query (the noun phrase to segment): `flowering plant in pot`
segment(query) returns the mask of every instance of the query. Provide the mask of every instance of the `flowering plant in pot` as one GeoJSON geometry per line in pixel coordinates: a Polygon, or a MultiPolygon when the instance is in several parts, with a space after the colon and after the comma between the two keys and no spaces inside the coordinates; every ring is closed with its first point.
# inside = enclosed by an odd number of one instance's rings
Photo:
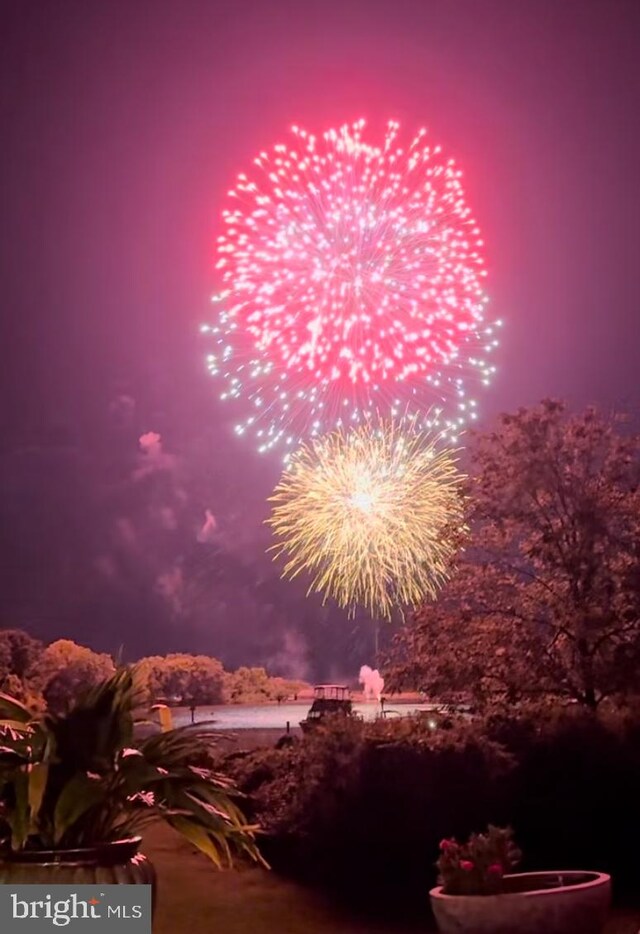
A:
{"type": "Polygon", "coordinates": [[[439,885],[430,892],[432,908],[440,931],[444,934],[540,934],[600,934],[605,922],[610,900],[610,877],[603,873],[579,871],[512,873],[522,857],[514,842],[511,830],[490,826],[485,834],[473,834],[465,844],[459,844],[454,838],[441,841],[438,863],[439,885]]]}
{"type": "Polygon", "coordinates": [[[141,830],[152,821],[162,818],[219,866],[231,864],[234,854],[244,854],[254,860],[261,860],[256,844],[254,827],[247,825],[239,806],[239,794],[229,780],[212,770],[202,757],[208,737],[192,729],[177,729],[154,735],[136,743],[134,736],[134,713],[139,701],[134,672],[124,669],[81,696],[66,715],[48,713],[35,717],[18,699],[0,694],[0,882],[148,883],[155,881],[152,866],[138,851],[141,830]]]}
{"type": "Polygon", "coordinates": [[[489,825],[488,832],[481,834],[472,834],[466,844],[460,844],[454,839],[444,839],[440,845],[440,854],[437,864],[439,872],[439,882],[444,893],[448,895],[481,895],[496,894],[503,889],[503,877],[514,870],[520,861],[521,853],[514,843],[512,830],[508,828],[504,829],[489,825]]]}

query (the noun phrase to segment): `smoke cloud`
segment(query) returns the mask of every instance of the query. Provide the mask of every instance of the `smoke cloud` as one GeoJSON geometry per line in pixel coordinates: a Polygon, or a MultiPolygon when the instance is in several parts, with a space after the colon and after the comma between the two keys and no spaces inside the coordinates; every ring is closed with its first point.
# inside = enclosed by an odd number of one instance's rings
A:
{"type": "Polygon", "coordinates": [[[208,508],[205,511],[205,520],[197,536],[197,541],[202,544],[214,542],[217,534],[217,522],[212,512],[208,508]]]}
{"type": "Polygon", "coordinates": [[[364,699],[380,702],[384,685],[384,679],[377,669],[373,670],[369,666],[365,665],[361,667],[359,675],[359,681],[363,686],[364,699]]]}
{"type": "Polygon", "coordinates": [[[140,451],[149,457],[159,457],[162,453],[162,445],[161,436],[154,432],[148,432],[140,436],[139,441],[140,451]]]}

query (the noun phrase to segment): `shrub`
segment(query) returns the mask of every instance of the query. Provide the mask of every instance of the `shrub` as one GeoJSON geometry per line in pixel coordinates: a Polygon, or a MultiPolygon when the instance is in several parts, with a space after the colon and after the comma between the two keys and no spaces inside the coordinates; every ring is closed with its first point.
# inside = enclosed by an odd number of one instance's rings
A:
{"type": "Polygon", "coordinates": [[[263,850],[273,866],[329,885],[338,893],[363,902],[379,911],[401,898],[405,909],[424,910],[427,886],[436,882],[431,856],[446,833],[466,834],[502,817],[500,790],[512,763],[498,746],[468,725],[460,724],[449,730],[433,730],[424,719],[381,721],[370,724],[339,718],[315,731],[294,747],[278,750],[261,750],[225,761],[225,766],[251,800],[253,815],[269,834],[263,850]]]}
{"type": "Polygon", "coordinates": [[[527,869],[585,868],[612,872],[619,889],[635,881],[635,841],[640,833],[640,809],[637,790],[640,783],[640,756],[633,728],[618,718],[609,719],[586,714],[574,715],[566,714],[540,723],[527,744],[523,744],[517,753],[518,766],[513,775],[508,817],[527,855],[527,869]]]}
{"type": "Polygon", "coordinates": [[[526,717],[500,717],[433,730],[425,717],[364,723],[345,720],[329,724],[290,748],[262,750],[235,757],[228,767],[250,799],[253,814],[268,832],[264,850],[275,868],[298,873],[363,901],[380,912],[401,902],[404,910],[424,910],[426,890],[436,881],[432,858],[442,838],[464,839],[491,824],[512,827],[526,855],[524,870],[591,869],[612,872],[618,891],[633,891],[636,881],[635,841],[640,837],[640,720],[632,710],[625,715],[587,714],[564,710],[554,713],[530,712],[526,717]]]}

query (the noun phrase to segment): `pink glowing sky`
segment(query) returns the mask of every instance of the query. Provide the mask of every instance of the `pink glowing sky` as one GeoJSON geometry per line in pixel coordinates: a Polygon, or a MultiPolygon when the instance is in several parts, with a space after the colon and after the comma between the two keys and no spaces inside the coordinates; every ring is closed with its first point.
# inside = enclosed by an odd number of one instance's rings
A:
{"type": "Polygon", "coordinates": [[[374,127],[394,116],[410,129],[424,124],[465,169],[465,188],[486,239],[492,314],[506,320],[494,386],[479,399],[483,413],[534,402],[546,394],[611,404],[636,403],[638,286],[640,130],[638,126],[640,6],[633,2],[559,3],[555,0],[336,0],[293,2],[286,0],[140,0],[90,4],[83,0],[5,4],[3,9],[2,102],[3,403],[7,421],[101,407],[113,381],[165,377],[180,395],[191,378],[203,394],[216,394],[206,377],[196,329],[209,315],[209,297],[214,289],[213,249],[222,197],[239,169],[294,122],[318,131],[364,115],[374,127]]]}

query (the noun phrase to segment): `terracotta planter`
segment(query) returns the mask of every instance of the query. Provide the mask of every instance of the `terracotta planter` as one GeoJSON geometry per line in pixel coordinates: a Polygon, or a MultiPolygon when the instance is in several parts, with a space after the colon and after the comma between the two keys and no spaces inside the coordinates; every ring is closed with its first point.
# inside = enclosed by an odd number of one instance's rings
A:
{"type": "Polygon", "coordinates": [[[605,923],[610,901],[610,877],[604,873],[572,871],[515,874],[504,877],[505,891],[497,895],[480,896],[468,895],[444,895],[440,886],[430,891],[432,909],[440,931],[444,934],[600,934],[605,923]]]}
{"type": "Polygon", "coordinates": [[[35,850],[12,853],[0,852],[0,884],[21,884],[36,883],[74,885],[79,884],[151,884],[153,888],[153,902],[155,906],[155,872],[149,860],[138,852],[141,837],[127,839],[87,848],[64,850],[35,850]]]}

